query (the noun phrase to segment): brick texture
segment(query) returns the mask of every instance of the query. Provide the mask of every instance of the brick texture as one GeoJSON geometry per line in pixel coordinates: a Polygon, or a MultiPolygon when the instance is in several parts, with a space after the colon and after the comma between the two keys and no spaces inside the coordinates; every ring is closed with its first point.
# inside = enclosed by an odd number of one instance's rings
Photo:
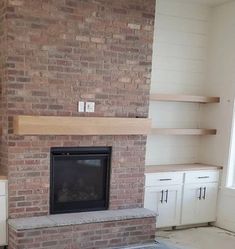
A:
{"type": "Polygon", "coordinates": [[[9,208],[11,217],[22,217],[40,215],[45,215],[49,213],[49,176],[50,156],[49,151],[51,146],[61,147],[66,146],[112,146],[113,150],[112,156],[111,169],[110,209],[142,207],[143,203],[144,171],[145,149],[145,137],[139,136],[101,136],[103,137],[85,136],[54,136],[48,137],[43,136],[39,137],[31,137],[19,138],[9,148],[9,153],[11,157],[9,160],[9,176],[10,181],[9,186],[9,208]]]}
{"type": "Polygon", "coordinates": [[[123,221],[109,222],[97,223],[55,228],[46,228],[38,230],[16,231],[10,227],[9,230],[9,249],[40,249],[44,248],[57,249],[100,249],[111,248],[136,244],[152,243],[155,237],[155,218],[145,218],[143,219],[135,219],[123,221]]]}
{"type": "MultiPolygon", "coordinates": [[[[6,46],[7,48],[6,41],[6,17],[7,5],[6,0],[2,0],[1,2],[0,0],[0,126],[1,128],[3,124],[3,120],[7,119],[6,110],[7,110],[6,105],[6,70],[5,71],[6,65],[5,66],[6,58],[6,46]]],[[[0,136],[0,174],[2,174],[6,175],[7,173],[7,150],[6,141],[7,137],[5,133],[0,136]]]]}
{"type": "MultiPolygon", "coordinates": [[[[3,126],[1,166],[2,171],[8,170],[9,186],[9,214],[10,218],[47,215],[49,211],[49,180],[50,146],[113,146],[110,200],[110,209],[143,207],[144,168],[146,136],[14,136],[12,126],[12,117],[17,114],[32,115],[89,116],[147,117],[148,113],[153,32],[155,5],[155,0],[29,0],[9,0],[6,9],[6,36],[7,42],[4,59],[5,82],[1,80],[1,87],[4,91],[5,100],[1,99],[1,112],[4,113],[3,126]],[[77,112],[77,104],[79,100],[96,102],[96,111],[92,114],[81,114],[77,112]]],[[[1,3],[0,8],[0,14],[3,8],[1,3]]],[[[0,41],[2,41],[1,30],[0,41]]]]}

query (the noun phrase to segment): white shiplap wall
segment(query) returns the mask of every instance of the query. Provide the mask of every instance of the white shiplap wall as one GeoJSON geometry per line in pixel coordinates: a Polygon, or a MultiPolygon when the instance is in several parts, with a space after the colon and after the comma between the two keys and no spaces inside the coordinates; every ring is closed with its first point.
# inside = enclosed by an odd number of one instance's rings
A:
{"type": "MultiPolygon", "coordinates": [[[[208,23],[211,9],[205,5],[183,2],[175,0],[157,0],[156,16],[153,51],[152,72],[151,93],[171,93],[194,94],[203,94],[207,68],[208,23]]],[[[146,165],[165,164],[190,163],[198,162],[200,137],[174,136],[156,136],[150,135],[147,142],[146,165]]],[[[161,128],[198,128],[200,125],[200,104],[195,104],[156,102],[151,101],[149,115],[153,120],[153,126],[161,128]]]]}
{"type": "Polygon", "coordinates": [[[232,122],[234,117],[235,91],[235,34],[234,30],[235,24],[235,0],[215,8],[212,13],[210,33],[209,65],[208,68],[208,80],[206,86],[206,92],[215,95],[219,95],[221,98],[221,104],[211,106],[206,106],[202,115],[202,119],[205,126],[214,126],[218,131],[218,135],[202,139],[201,153],[201,157],[205,163],[220,165],[224,167],[221,186],[219,193],[219,202],[217,220],[216,225],[224,229],[235,232],[235,197],[234,182],[231,182],[234,172],[235,163],[234,148],[233,149],[231,141],[232,122]],[[230,156],[230,148],[231,150],[231,159],[230,156]]]}

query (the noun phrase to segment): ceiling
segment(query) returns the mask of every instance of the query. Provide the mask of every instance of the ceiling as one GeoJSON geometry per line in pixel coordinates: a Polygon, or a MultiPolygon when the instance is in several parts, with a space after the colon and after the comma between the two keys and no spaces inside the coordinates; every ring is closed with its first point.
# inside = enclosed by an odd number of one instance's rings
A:
{"type": "Polygon", "coordinates": [[[203,4],[207,4],[212,6],[215,5],[221,4],[232,1],[235,1],[235,0],[187,0],[187,2],[198,3],[203,4]]]}

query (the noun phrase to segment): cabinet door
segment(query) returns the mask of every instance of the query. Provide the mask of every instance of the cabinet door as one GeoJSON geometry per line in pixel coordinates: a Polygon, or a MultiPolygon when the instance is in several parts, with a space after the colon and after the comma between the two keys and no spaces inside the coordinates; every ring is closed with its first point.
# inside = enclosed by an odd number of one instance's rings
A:
{"type": "Polygon", "coordinates": [[[0,196],[0,245],[6,245],[6,233],[7,229],[6,224],[6,196],[0,196]]]}
{"type": "Polygon", "coordinates": [[[149,209],[156,212],[158,215],[157,220],[156,227],[166,227],[175,226],[180,224],[180,218],[181,202],[182,186],[180,185],[175,185],[175,186],[153,187],[146,187],[145,192],[145,200],[144,204],[145,208],[149,209]]]}
{"type": "Polygon", "coordinates": [[[211,222],[216,220],[217,197],[218,193],[218,183],[205,183],[201,184],[185,184],[183,194],[182,215],[182,219],[181,221],[182,225],[211,222]]]}

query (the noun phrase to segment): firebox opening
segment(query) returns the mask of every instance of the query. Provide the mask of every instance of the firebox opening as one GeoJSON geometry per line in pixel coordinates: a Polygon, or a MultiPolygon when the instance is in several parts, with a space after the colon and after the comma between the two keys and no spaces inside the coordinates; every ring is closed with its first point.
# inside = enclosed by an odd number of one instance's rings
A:
{"type": "Polygon", "coordinates": [[[65,148],[51,148],[51,161],[50,184],[50,214],[66,213],[101,210],[108,210],[109,200],[110,167],[111,161],[111,147],[81,147],[65,148]]]}

